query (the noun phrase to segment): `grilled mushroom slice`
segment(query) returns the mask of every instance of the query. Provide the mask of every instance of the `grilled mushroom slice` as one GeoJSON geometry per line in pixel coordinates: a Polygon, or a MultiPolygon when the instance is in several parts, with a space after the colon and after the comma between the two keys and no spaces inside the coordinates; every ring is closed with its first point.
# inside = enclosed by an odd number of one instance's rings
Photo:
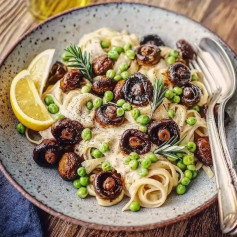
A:
{"type": "Polygon", "coordinates": [[[152,122],[148,128],[148,134],[151,141],[153,143],[159,146],[160,145],[165,142],[169,141],[172,137],[177,137],[179,140],[180,136],[180,132],[179,128],[177,124],[174,120],[168,119],[163,119],[161,120],[152,122]]]}
{"type": "Polygon", "coordinates": [[[60,82],[60,86],[61,90],[65,93],[70,92],[68,91],[73,90],[80,87],[83,76],[83,75],[80,70],[76,69],[71,69],[71,70],[67,72],[61,80],[60,82]]]}
{"type": "Polygon", "coordinates": [[[158,46],[150,44],[146,44],[142,45],[136,49],[136,55],[137,63],[141,66],[152,66],[158,63],[159,62],[161,57],[160,54],[161,51],[158,46]]]}
{"type": "Polygon", "coordinates": [[[168,79],[175,85],[180,86],[184,86],[190,83],[191,79],[191,72],[187,66],[182,63],[178,62],[169,67],[168,74],[168,79]]]}
{"type": "Polygon", "coordinates": [[[139,154],[144,154],[150,151],[151,147],[151,143],[149,139],[148,135],[138,130],[134,129],[129,129],[125,131],[121,137],[120,142],[120,149],[126,154],[130,154],[131,152],[135,152],[139,154]]]}
{"type": "Polygon", "coordinates": [[[55,62],[57,63],[54,63],[50,70],[48,79],[47,83],[48,85],[52,85],[56,83],[59,80],[64,77],[64,76],[67,72],[67,67],[62,63],[58,61],[55,62]]]}
{"type": "Polygon", "coordinates": [[[150,100],[152,100],[153,92],[153,88],[151,83],[147,77],[140,73],[135,73],[137,74],[134,74],[127,79],[125,81],[124,85],[122,89],[123,95],[126,101],[130,102],[130,103],[135,105],[144,106],[148,105],[150,100]]]}
{"type": "Polygon", "coordinates": [[[111,78],[106,78],[105,76],[101,76],[99,80],[93,82],[92,87],[92,91],[97,95],[102,96],[105,92],[109,90],[112,91],[114,90],[112,89],[114,89],[116,85],[116,81],[115,81],[111,78]]]}
{"type": "Polygon", "coordinates": [[[196,54],[196,53],[192,47],[188,42],[183,39],[182,39],[178,41],[177,41],[176,45],[178,49],[181,53],[182,54],[182,58],[186,60],[192,60],[196,54]]]}
{"type": "Polygon", "coordinates": [[[142,38],[140,42],[141,45],[147,44],[159,46],[165,46],[165,45],[162,39],[156,34],[149,34],[151,35],[147,35],[142,38]]]}
{"type": "Polygon", "coordinates": [[[40,166],[44,166],[49,167],[54,165],[58,163],[61,157],[63,150],[63,148],[57,143],[55,139],[44,139],[41,143],[34,148],[33,153],[33,158],[36,163],[40,166]]]}
{"type": "Polygon", "coordinates": [[[117,83],[113,91],[114,95],[114,101],[116,101],[123,98],[123,94],[122,89],[125,83],[125,80],[121,80],[118,82],[117,83]]]}
{"type": "Polygon", "coordinates": [[[183,90],[183,94],[181,98],[181,103],[189,107],[198,104],[201,98],[201,91],[199,87],[195,85],[190,83],[185,86],[183,90]]]}
{"type": "Polygon", "coordinates": [[[107,71],[107,70],[111,69],[113,65],[113,61],[107,56],[105,55],[101,55],[103,56],[100,56],[94,59],[92,65],[93,71],[95,75],[104,75],[107,71]]]}
{"type": "Polygon", "coordinates": [[[112,125],[117,126],[123,123],[124,121],[124,115],[122,116],[117,116],[117,110],[118,106],[117,105],[112,103],[108,103],[108,104],[103,105],[98,108],[96,112],[96,116],[95,117],[97,122],[101,124],[99,125],[105,126],[112,125]]]}
{"type": "Polygon", "coordinates": [[[212,157],[210,145],[208,136],[204,136],[197,139],[196,143],[197,147],[196,154],[198,158],[203,164],[207,166],[211,166],[213,164],[212,159],[212,157]]]}
{"type": "Polygon", "coordinates": [[[103,199],[112,200],[116,199],[121,193],[123,189],[122,181],[120,175],[115,172],[109,171],[103,171],[99,173],[98,173],[95,178],[93,184],[95,191],[98,196],[103,199]]]}
{"type": "Polygon", "coordinates": [[[81,164],[83,161],[83,159],[79,157],[76,153],[72,152],[66,152],[62,157],[59,163],[58,170],[59,174],[63,179],[68,180],[72,180],[76,178],[77,176],[77,170],[81,165],[81,164]]]}
{"type": "Polygon", "coordinates": [[[67,119],[69,118],[62,118],[57,121],[51,126],[51,130],[52,134],[55,138],[59,144],[64,145],[72,145],[78,143],[81,139],[81,134],[83,127],[78,121],[67,119]]]}

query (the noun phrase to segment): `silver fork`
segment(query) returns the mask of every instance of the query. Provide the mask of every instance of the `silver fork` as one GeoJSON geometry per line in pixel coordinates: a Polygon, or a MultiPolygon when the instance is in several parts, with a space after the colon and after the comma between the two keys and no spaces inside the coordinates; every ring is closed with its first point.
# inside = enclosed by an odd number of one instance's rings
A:
{"type": "Polygon", "coordinates": [[[203,73],[204,77],[204,83],[206,87],[209,94],[209,103],[207,112],[206,116],[208,133],[210,137],[210,144],[212,153],[214,170],[215,171],[216,185],[218,194],[218,198],[220,221],[220,225],[223,233],[236,234],[237,230],[237,200],[236,191],[233,184],[232,179],[225,158],[222,146],[216,125],[213,111],[214,107],[221,95],[221,86],[213,77],[208,69],[206,61],[203,60],[203,52],[198,46],[198,51],[197,55],[194,60],[190,64],[190,68],[195,68],[199,70],[203,73]]]}

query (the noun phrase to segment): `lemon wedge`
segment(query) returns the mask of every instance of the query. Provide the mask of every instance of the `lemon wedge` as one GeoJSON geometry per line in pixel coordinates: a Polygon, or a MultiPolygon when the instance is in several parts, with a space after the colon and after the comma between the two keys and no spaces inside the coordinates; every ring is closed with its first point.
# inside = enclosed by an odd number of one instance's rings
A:
{"type": "Polygon", "coordinates": [[[51,65],[55,51],[55,49],[47,49],[39,54],[33,59],[28,68],[29,71],[37,89],[39,94],[41,95],[46,84],[51,65]]]}
{"type": "Polygon", "coordinates": [[[20,122],[30,129],[37,131],[45,130],[47,128],[54,122],[44,104],[41,99],[33,80],[31,74],[28,70],[24,70],[17,74],[13,80],[10,89],[10,100],[12,107],[13,111],[20,122]]]}

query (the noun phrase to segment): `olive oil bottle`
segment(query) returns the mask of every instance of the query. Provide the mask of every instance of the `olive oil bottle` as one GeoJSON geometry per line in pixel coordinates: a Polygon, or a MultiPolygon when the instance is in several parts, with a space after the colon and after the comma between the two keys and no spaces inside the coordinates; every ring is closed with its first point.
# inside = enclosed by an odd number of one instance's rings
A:
{"type": "Polygon", "coordinates": [[[35,17],[36,18],[41,21],[46,20],[46,19],[59,13],[72,8],[77,7],[86,6],[84,5],[90,4],[90,0],[29,0],[29,7],[31,12],[35,17]]]}

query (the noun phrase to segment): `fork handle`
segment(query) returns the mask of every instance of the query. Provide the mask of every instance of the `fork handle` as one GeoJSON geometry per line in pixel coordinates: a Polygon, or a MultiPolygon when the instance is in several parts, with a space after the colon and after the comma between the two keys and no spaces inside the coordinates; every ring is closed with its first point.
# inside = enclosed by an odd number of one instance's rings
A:
{"type": "Polygon", "coordinates": [[[233,184],[226,162],[219,136],[214,117],[213,112],[213,106],[208,109],[207,114],[207,121],[208,127],[207,125],[208,132],[211,138],[210,141],[213,159],[213,164],[215,172],[217,192],[218,192],[218,199],[220,219],[221,228],[224,233],[229,233],[233,231],[237,226],[237,200],[236,191],[233,184]]]}

